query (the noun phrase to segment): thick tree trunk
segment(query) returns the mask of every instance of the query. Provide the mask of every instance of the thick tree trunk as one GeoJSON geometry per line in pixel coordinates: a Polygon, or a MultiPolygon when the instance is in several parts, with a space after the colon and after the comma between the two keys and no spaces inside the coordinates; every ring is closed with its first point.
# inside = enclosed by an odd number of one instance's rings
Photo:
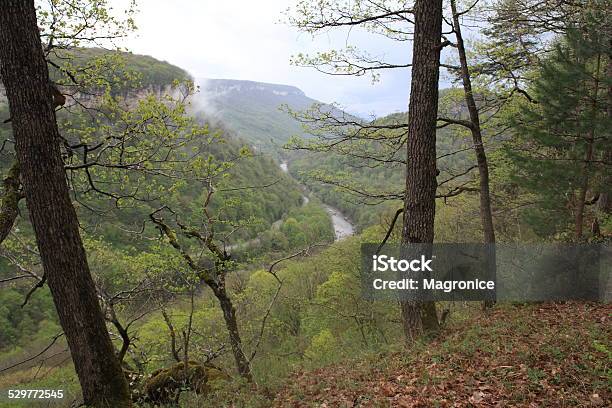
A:
{"type": "Polygon", "coordinates": [[[46,277],[81,385],[85,404],[96,407],[127,407],[131,405],[128,388],[107,331],[78,230],[78,222],[70,198],[59,147],[59,135],[51,98],[47,66],[43,55],[33,0],[6,0],[0,9],[0,71],[9,102],[15,141],[15,146],[27,203],[46,277]]]}
{"type": "MultiPolygon", "coordinates": [[[[482,136],[479,114],[473,93],[471,79],[463,37],[456,4],[456,0],[451,0],[451,6],[453,18],[453,26],[456,37],[461,70],[461,74],[466,104],[469,112],[471,126],[470,129],[472,136],[473,146],[477,161],[479,176],[480,214],[484,238],[484,243],[490,245],[489,252],[493,259],[487,259],[487,269],[490,273],[489,278],[493,278],[495,274],[496,263],[495,258],[495,235],[491,205],[490,191],[489,172],[488,164],[482,136]]],[[[490,307],[495,303],[491,300],[486,300],[483,305],[486,308],[490,307]]]]}
{"type": "MultiPolygon", "coordinates": [[[[402,236],[402,244],[419,243],[432,243],[434,235],[435,199],[437,184],[436,175],[437,171],[436,160],[436,127],[438,108],[439,63],[441,47],[442,15],[442,0],[417,0],[414,9],[415,23],[410,101],[409,106],[409,122],[407,148],[406,187],[402,236]]],[[[404,302],[401,307],[406,339],[412,339],[421,334],[421,330],[437,331],[439,326],[434,303],[404,302]]]]}
{"type": "Polygon", "coordinates": [[[249,362],[242,348],[242,343],[238,327],[235,309],[225,289],[225,282],[206,282],[213,291],[219,302],[223,312],[224,318],[230,339],[230,343],[238,371],[241,376],[251,383],[253,379],[249,362]]]}

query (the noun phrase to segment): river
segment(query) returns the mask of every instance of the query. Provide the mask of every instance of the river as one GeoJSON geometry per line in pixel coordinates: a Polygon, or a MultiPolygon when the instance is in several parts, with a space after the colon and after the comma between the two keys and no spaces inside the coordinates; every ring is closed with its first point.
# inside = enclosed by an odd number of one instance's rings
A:
{"type": "Polygon", "coordinates": [[[326,204],[323,206],[330,215],[334,229],[335,235],[335,240],[338,241],[350,236],[354,235],[354,227],[348,219],[337,209],[326,204]]]}
{"type": "MultiPolygon", "coordinates": [[[[330,216],[333,225],[335,236],[335,241],[338,241],[353,235],[356,230],[350,220],[343,215],[338,209],[327,204],[323,203],[323,206],[330,216]]],[[[288,161],[284,160],[280,165],[281,170],[289,175],[288,161]]],[[[303,202],[305,206],[310,200],[308,195],[303,195],[303,202]]],[[[302,186],[306,191],[306,187],[302,186]]]]}
{"type": "MultiPolygon", "coordinates": [[[[324,203],[323,206],[330,216],[334,230],[335,237],[335,241],[338,241],[353,235],[355,231],[353,224],[336,208],[324,203]]],[[[227,250],[232,250],[243,249],[247,247],[251,247],[260,245],[260,238],[256,237],[248,241],[225,246],[227,250]]],[[[309,195],[311,194],[304,185],[300,184],[304,192],[302,196],[303,202],[302,200],[303,205],[307,205],[310,201],[309,195]]],[[[286,173],[289,174],[287,161],[283,161],[280,165],[281,170],[286,173]]],[[[279,228],[283,220],[277,220],[272,224],[272,228],[279,228]]]]}

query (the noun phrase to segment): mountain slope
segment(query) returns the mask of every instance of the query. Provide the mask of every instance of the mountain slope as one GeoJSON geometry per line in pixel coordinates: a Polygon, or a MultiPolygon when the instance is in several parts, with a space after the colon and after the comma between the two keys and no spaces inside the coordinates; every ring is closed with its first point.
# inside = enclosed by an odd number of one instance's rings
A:
{"type": "MultiPolygon", "coordinates": [[[[386,205],[373,205],[379,203],[378,194],[400,194],[405,184],[405,167],[401,162],[405,155],[405,147],[399,147],[392,155],[396,161],[382,164],[326,151],[316,151],[293,156],[289,168],[292,175],[320,197],[323,201],[336,207],[353,220],[360,229],[380,222],[380,215],[388,209],[386,205]],[[356,194],[355,191],[368,192],[375,197],[369,199],[356,194]]],[[[436,148],[439,158],[436,164],[440,173],[438,179],[441,183],[463,173],[476,162],[471,149],[471,136],[462,128],[448,126],[437,130],[436,148]]],[[[361,157],[376,156],[383,157],[384,148],[376,141],[361,139],[345,143],[356,148],[352,153],[363,152],[361,157]]],[[[446,100],[453,89],[440,90],[440,106],[449,111],[448,116],[456,118],[466,118],[462,101],[446,100]]],[[[374,120],[371,124],[382,126],[400,126],[408,123],[408,112],[397,112],[374,120]]],[[[391,138],[399,136],[401,132],[388,130],[375,136],[380,138],[384,133],[391,138]]],[[[472,179],[473,172],[455,180],[458,184],[472,179]]],[[[393,212],[402,205],[394,201],[391,206],[393,212]]],[[[456,184],[444,183],[443,192],[456,184]]]]}
{"type": "MultiPolygon", "coordinates": [[[[216,206],[224,209],[226,215],[234,221],[245,219],[253,220],[251,224],[231,236],[237,240],[249,238],[268,228],[292,209],[301,207],[301,191],[295,182],[280,169],[277,163],[267,156],[256,155],[238,163],[232,171],[232,182],[237,186],[252,186],[272,184],[265,188],[240,191],[232,194],[218,194],[216,206]]],[[[158,60],[150,56],[93,48],[81,48],[63,52],[54,58],[65,57],[65,64],[76,70],[98,65],[112,67],[116,70],[102,71],[119,95],[137,101],[150,93],[162,97],[174,89],[174,82],[187,80],[191,77],[186,71],[165,61],[158,60]],[[136,78],[135,82],[127,84],[112,76],[129,72],[136,78]]],[[[242,147],[253,143],[240,137],[221,121],[210,125],[210,132],[223,134],[223,142],[211,144],[203,154],[211,154],[217,161],[229,160],[238,154],[242,147]]],[[[144,205],[139,212],[135,209],[118,211],[107,198],[89,194],[88,199],[97,203],[96,208],[108,208],[106,215],[127,229],[142,223],[151,209],[144,205]]],[[[89,225],[103,224],[98,229],[107,240],[125,245],[132,241],[132,237],[115,233],[117,225],[110,225],[107,219],[102,220],[99,215],[81,207],[79,217],[89,225]]],[[[86,114],[82,124],[77,124],[76,118],[81,109],[75,106],[69,111],[63,110],[58,113],[58,124],[61,132],[78,134],[74,127],[98,126],[86,114]]],[[[296,103],[306,100],[304,94],[295,88],[276,85],[271,100],[266,106],[273,106],[276,102],[275,95],[296,103]]],[[[197,202],[202,192],[189,183],[174,192],[176,196],[175,204],[197,202]]],[[[4,175],[13,162],[13,151],[10,142],[5,150],[0,151],[0,179],[4,179],[4,175]]],[[[4,146],[4,141],[12,139],[11,123],[0,123],[0,146],[4,146]]],[[[10,116],[3,89],[0,82],[0,122],[10,116]]],[[[69,86],[60,87],[65,94],[71,95],[82,103],[89,95],[77,93],[69,86]]],[[[70,83],[64,75],[52,66],[51,72],[52,78],[59,83],[70,83]]],[[[257,108],[263,104],[253,101],[245,101],[245,108],[251,103],[257,108]]],[[[185,204],[183,210],[190,214],[193,209],[185,204]]],[[[158,182],[171,184],[173,180],[164,180],[158,182]]],[[[261,116],[269,115],[264,108],[261,116]]],[[[97,103],[93,98],[89,105],[97,103]]],[[[275,117],[266,122],[277,121],[275,117]]]]}
{"type": "Polygon", "coordinates": [[[278,392],[271,407],[350,406],[395,407],[401,408],[439,407],[529,407],[544,406],[579,407],[610,406],[609,369],[603,362],[610,357],[609,343],[610,331],[608,305],[569,303],[519,306],[505,305],[497,308],[487,315],[476,315],[450,322],[443,336],[427,343],[417,343],[410,350],[384,354],[377,354],[309,372],[296,372],[284,388],[278,392]]]}
{"type": "Polygon", "coordinates": [[[295,110],[303,110],[315,103],[321,103],[308,97],[298,88],[291,86],[239,80],[215,79],[201,79],[197,81],[200,86],[200,107],[210,116],[214,117],[222,122],[239,136],[259,149],[267,151],[274,151],[276,147],[282,146],[292,135],[305,136],[300,125],[287,112],[280,110],[281,106],[286,105],[295,110]]]}

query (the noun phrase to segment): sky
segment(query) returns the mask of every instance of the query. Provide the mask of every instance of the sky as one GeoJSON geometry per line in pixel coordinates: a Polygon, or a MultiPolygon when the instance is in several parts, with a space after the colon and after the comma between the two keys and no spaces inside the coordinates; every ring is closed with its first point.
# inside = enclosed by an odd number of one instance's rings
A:
{"type": "Polygon", "coordinates": [[[136,23],[139,30],[127,40],[126,45],[130,51],[139,54],[146,54],[184,68],[195,78],[217,78],[249,80],[297,86],[312,98],[328,103],[335,102],[350,112],[365,117],[407,110],[411,74],[406,70],[388,70],[383,73],[379,81],[373,84],[370,76],[356,77],[327,76],[311,68],[298,67],[290,65],[290,57],[298,53],[310,53],[342,47],[347,44],[356,45],[374,55],[387,57],[390,62],[405,63],[410,60],[411,42],[394,42],[375,35],[354,30],[350,34],[346,31],[336,31],[312,37],[289,26],[283,13],[296,0],[266,0],[262,1],[242,0],[175,0],[171,2],[159,0],[140,0],[136,23]]]}

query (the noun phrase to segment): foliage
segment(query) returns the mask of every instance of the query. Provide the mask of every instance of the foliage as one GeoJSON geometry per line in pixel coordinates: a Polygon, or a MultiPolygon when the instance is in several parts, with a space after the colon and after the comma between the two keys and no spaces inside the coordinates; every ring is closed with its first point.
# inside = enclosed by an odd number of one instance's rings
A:
{"type": "Polygon", "coordinates": [[[75,86],[75,81],[81,85],[83,85],[85,75],[92,74],[89,83],[95,86],[94,77],[99,86],[105,83],[112,84],[112,93],[126,95],[131,91],[150,90],[160,92],[173,85],[175,81],[184,82],[191,79],[188,73],[182,69],[167,62],[158,60],[150,56],[134,54],[117,50],[109,50],[101,48],[74,48],[69,50],[55,50],[49,57],[52,64],[50,72],[50,76],[53,81],[69,89],[75,86]]]}
{"type": "Polygon", "coordinates": [[[35,339],[54,337],[60,331],[54,311],[52,299],[48,290],[46,290],[31,300],[32,301],[28,308],[21,308],[27,289],[23,288],[11,288],[0,290],[0,350],[25,344],[35,339]]]}
{"type": "MultiPolygon", "coordinates": [[[[187,72],[154,58],[101,48],[107,34],[119,38],[133,29],[130,7],[123,20],[106,13],[107,1],[51,1],[39,11],[52,76],[70,102],[56,113],[62,134],[62,149],[91,269],[117,351],[126,343],[119,330],[124,328],[130,341],[123,365],[144,379],[170,370],[184,356],[234,372],[225,316],[212,289],[202,283],[215,268],[224,272],[220,281],[236,311],[244,350],[258,385],[257,391],[236,377],[206,395],[181,392],[181,406],[223,406],[382,405],[414,406],[543,405],[555,400],[569,406],[609,404],[610,359],[609,307],[587,304],[499,305],[487,315],[480,315],[473,305],[453,303],[449,322],[441,337],[405,349],[401,334],[399,311],[394,303],[365,299],[361,292],[360,244],[381,241],[403,199],[407,115],[401,112],[371,121],[353,117],[335,106],[316,103],[294,87],[238,81],[208,81],[204,95],[214,97],[218,112],[202,110],[187,72]],[[357,224],[362,234],[332,244],[334,230],[323,203],[338,207],[357,224]],[[84,17],[104,23],[94,32],[76,22],[71,5],[89,10],[84,17]],[[278,157],[289,160],[291,176],[279,170],[278,157]],[[53,22],[63,12],[67,19],[54,27],[53,22]],[[281,143],[298,152],[277,150],[281,143]]],[[[609,77],[609,32],[598,1],[589,2],[582,11],[567,1],[552,9],[546,1],[494,1],[483,43],[474,48],[475,99],[484,110],[482,119],[490,165],[496,232],[499,242],[567,239],[581,190],[592,203],[609,188],[609,77]],[[590,143],[594,154],[586,161],[590,143]]],[[[42,273],[23,202],[20,217],[0,253],[0,290],[0,367],[9,366],[42,350],[60,330],[48,289],[36,289],[24,307],[20,306],[42,273]]],[[[437,135],[439,198],[436,208],[435,234],[437,242],[479,242],[481,234],[477,194],[452,195],[463,186],[474,187],[472,141],[468,130],[440,122],[437,135]]],[[[291,23],[313,35],[333,25],[352,26],[355,18],[376,18],[364,28],[394,40],[409,40],[407,2],[326,1],[299,1],[291,23]]],[[[79,387],[62,339],[39,360],[0,373],[0,387],[63,388],[76,399],[79,387]]],[[[295,57],[293,63],[339,74],[362,75],[388,66],[350,45],[346,49],[295,57]]],[[[458,121],[467,119],[461,90],[452,88],[440,92],[440,115],[458,121]]],[[[0,124],[0,173],[4,174],[12,162],[11,124],[0,124]]],[[[587,222],[598,221],[603,235],[609,234],[612,218],[593,206],[586,209],[587,222]]],[[[400,221],[390,232],[389,242],[399,241],[400,221]]],[[[10,117],[7,106],[0,104],[0,118],[10,117]]]]}
{"type": "Polygon", "coordinates": [[[606,156],[611,147],[611,141],[607,134],[611,126],[607,96],[604,90],[611,86],[610,79],[605,79],[603,51],[608,47],[607,40],[588,32],[569,31],[567,36],[558,43],[554,50],[541,66],[539,76],[530,90],[537,100],[537,104],[523,103],[519,106],[518,114],[511,121],[517,134],[516,138],[508,142],[504,150],[513,169],[511,181],[517,184],[538,203],[524,212],[527,222],[542,236],[549,236],[570,230],[579,207],[582,194],[588,193],[587,199],[608,189],[606,175],[610,171],[606,156]]]}
{"type": "MultiPolygon", "coordinates": [[[[310,188],[325,202],[339,208],[361,228],[380,223],[381,217],[387,212],[401,207],[404,185],[405,152],[403,148],[406,138],[407,113],[397,113],[369,122],[347,118],[340,112],[331,112],[317,107],[302,113],[293,112],[299,119],[305,122],[305,126],[312,135],[310,139],[292,138],[285,147],[299,152],[291,163],[290,172],[310,188]]],[[[456,186],[475,181],[475,174],[471,172],[475,159],[470,149],[472,144],[469,132],[457,127],[443,127],[437,131],[437,148],[440,191],[441,195],[452,193],[456,186]]],[[[440,110],[458,118],[464,117],[468,114],[461,106],[463,99],[456,89],[447,89],[440,92],[440,110]]]]}

